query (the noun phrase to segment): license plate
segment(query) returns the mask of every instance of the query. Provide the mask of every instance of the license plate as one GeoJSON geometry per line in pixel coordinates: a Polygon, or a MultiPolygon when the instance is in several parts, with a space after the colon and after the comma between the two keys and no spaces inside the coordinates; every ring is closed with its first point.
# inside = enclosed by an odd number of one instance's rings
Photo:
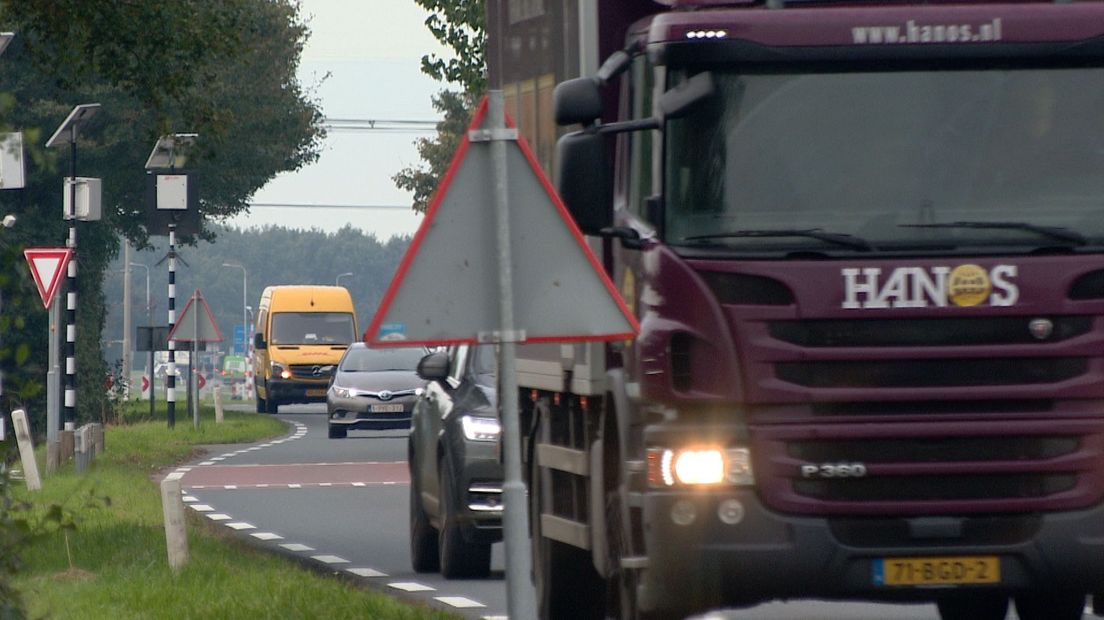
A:
{"type": "Polygon", "coordinates": [[[327,393],[325,389],[309,389],[305,391],[307,396],[323,396],[327,393]]]}
{"type": "Polygon", "coordinates": [[[939,556],[934,557],[885,558],[874,560],[872,566],[872,576],[875,585],[884,586],[927,586],[1000,583],[1000,565],[999,558],[995,556],[939,556]]]}
{"type": "Polygon", "coordinates": [[[404,406],[401,404],[377,404],[373,405],[370,405],[370,412],[375,413],[398,413],[404,411],[404,406]]]}

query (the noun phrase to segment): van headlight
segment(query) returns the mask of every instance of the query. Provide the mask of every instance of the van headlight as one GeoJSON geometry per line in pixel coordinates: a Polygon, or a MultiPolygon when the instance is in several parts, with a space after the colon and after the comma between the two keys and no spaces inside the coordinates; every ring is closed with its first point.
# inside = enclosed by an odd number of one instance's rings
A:
{"type": "Polygon", "coordinates": [[[289,369],[283,364],[276,362],[270,362],[272,376],[277,376],[284,379],[290,379],[292,375],[289,369]]]}
{"type": "Polygon", "coordinates": [[[460,418],[461,426],[465,438],[471,441],[497,441],[501,433],[501,427],[497,418],[465,415],[460,418]]]}
{"type": "Polygon", "coordinates": [[[653,487],[696,486],[720,485],[747,486],[755,484],[749,449],[741,447],[733,448],[709,447],[696,446],[681,449],[663,448],[648,448],[647,456],[649,485],[653,487]]]}

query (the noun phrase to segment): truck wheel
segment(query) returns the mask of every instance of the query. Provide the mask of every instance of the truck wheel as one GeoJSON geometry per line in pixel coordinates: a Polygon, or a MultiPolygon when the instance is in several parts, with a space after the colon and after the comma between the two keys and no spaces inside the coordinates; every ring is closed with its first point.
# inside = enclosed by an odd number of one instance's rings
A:
{"type": "Polygon", "coordinates": [[[420,573],[435,572],[439,570],[438,532],[431,524],[421,504],[420,491],[417,482],[417,476],[412,473],[410,485],[410,510],[409,519],[411,560],[413,571],[420,573]]]}
{"type": "Polygon", "coordinates": [[[533,549],[532,558],[533,581],[535,585],[539,619],[552,620],[561,618],[596,619],[605,618],[605,580],[596,573],[589,553],[564,543],[543,537],[540,524],[540,517],[543,500],[541,475],[538,470],[531,478],[534,482],[529,494],[530,500],[530,526],[533,549]]]}
{"type": "Polygon", "coordinates": [[[446,579],[469,578],[485,578],[490,574],[491,548],[490,543],[472,543],[464,539],[458,517],[459,503],[460,499],[455,496],[453,467],[449,458],[445,455],[440,466],[439,484],[441,499],[440,505],[441,517],[441,528],[439,534],[439,560],[441,573],[446,579]]]}
{"type": "Polygon", "coordinates": [[[941,620],[1002,620],[1006,617],[1009,604],[1007,596],[1001,593],[979,593],[971,595],[937,600],[937,606],[941,620]]]}
{"type": "Polygon", "coordinates": [[[1086,596],[1079,592],[1047,591],[1033,591],[1015,597],[1015,609],[1020,620],[1080,620],[1083,616],[1085,606],[1086,596]]]}

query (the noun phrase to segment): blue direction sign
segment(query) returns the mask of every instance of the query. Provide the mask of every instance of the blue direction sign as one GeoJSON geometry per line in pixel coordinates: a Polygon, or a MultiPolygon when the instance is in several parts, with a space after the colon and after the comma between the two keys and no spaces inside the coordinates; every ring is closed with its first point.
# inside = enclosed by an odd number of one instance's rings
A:
{"type": "Polygon", "coordinates": [[[246,333],[245,326],[241,324],[235,324],[233,330],[233,349],[239,354],[244,354],[246,349],[246,333]]]}

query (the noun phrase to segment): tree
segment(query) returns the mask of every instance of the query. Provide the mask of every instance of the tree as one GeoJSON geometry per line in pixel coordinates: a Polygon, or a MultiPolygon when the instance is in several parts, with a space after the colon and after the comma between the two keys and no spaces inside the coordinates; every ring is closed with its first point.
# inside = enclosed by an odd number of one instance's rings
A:
{"type": "Polygon", "coordinates": [[[433,138],[420,138],[415,143],[424,165],[405,168],[392,177],[397,187],[413,192],[413,210],[420,212],[425,211],[468,125],[474,107],[486,89],[486,64],[485,59],[486,37],[485,0],[414,0],[417,4],[431,12],[425,23],[435,38],[455,52],[455,57],[445,60],[432,53],[422,57],[422,72],[439,81],[458,84],[460,91],[444,89],[433,98],[433,107],[443,114],[443,120],[437,124],[437,135],[433,138]]]}
{"type": "MultiPolygon", "coordinates": [[[[68,151],[46,150],[42,144],[75,104],[99,101],[103,109],[80,131],[77,175],[103,178],[103,221],[79,224],[78,341],[78,417],[83,421],[99,416],[106,368],[99,350],[105,312],[102,282],[123,234],[140,247],[148,243],[144,224],[145,160],[159,134],[184,131],[200,133],[200,143],[190,165],[200,177],[200,211],[208,221],[244,211],[250,196],[279,172],[296,169],[317,158],[323,134],[318,106],[300,87],[294,76],[308,31],[301,21],[296,0],[180,0],[166,3],[75,0],[20,2],[0,0],[0,29],[16,31],[16,39],[0,59],[0,124],[23,131],[27,150],[27,188],[0,193],[0,212],[19,216],[17,227],[0,233],[3,243],[17,247],[62,246],[68,226],[60,211],[61,180],[67,173],[68,151]]],[[[26,333],[4,334],[0,365],[5,373],[5,386],[26,376],[29,385],[45,378],[46,314],[24,303],[26,333]],[[15,353],[25,344],[33,353],[18,366],[15,353]]],[[[17,309],[12,304],[32,293],[19,253],[0,254],[0,271],[25,275],[2,287],[4,318],[17,309]]],[[[7,401],[35,396],[3,390],[7,401]]],[[[214,235],[206,225],[200,236],[210,238],[214,235]]],[[[41,400],[29,409],[42,412],[41,400]]]]}

